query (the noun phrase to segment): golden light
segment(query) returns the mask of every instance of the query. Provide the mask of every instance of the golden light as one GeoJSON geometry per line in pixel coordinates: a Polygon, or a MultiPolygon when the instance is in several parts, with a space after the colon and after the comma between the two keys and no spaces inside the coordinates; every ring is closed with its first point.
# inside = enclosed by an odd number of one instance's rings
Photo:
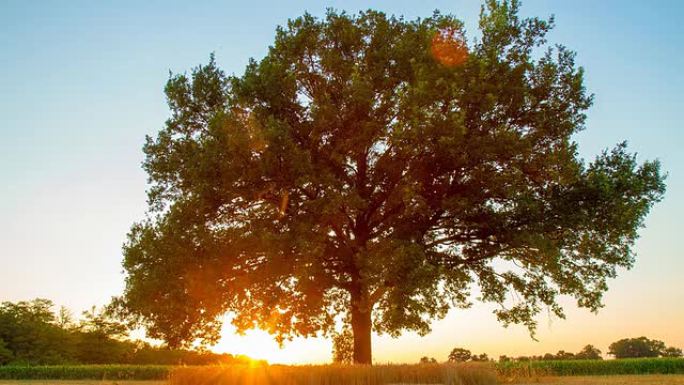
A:
{"type": "Polygon", "coordinates": [[[323,339],[295,339],[291,341],[286,341],[282,347],[275,341],[273,336],[262,330],[258,329],[249,330],[243,335],[238,335],[233,326],[226,322],[222,330],[222,336],[218,344],[211,348],[214,352],[248,356],[254,360],[265,360],[272,364],[330,363],[331,357],[331,342],[323,339]]]}
{"type": "Polygon", "coordinates": [[[468,50],[466,42],[462,32],[452,28],[446,28],[436,32],[431,43],[431,53],[434,58],[443,65],[450,67],[464,64],[468,57],[468,50]]]}

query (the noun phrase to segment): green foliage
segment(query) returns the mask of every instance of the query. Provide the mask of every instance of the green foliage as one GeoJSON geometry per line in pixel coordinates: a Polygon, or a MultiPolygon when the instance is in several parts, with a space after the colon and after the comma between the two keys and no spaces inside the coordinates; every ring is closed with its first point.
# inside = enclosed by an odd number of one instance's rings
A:
{"type": "Polygon", "coordinates": [[[3,365],[11,361],[13,357],[12,351],[9,350],[6,345],[5,341],[1,338],[0,339],[0,365],[3,365]]]}
{"type": "Polygon", "coordinates": [[[560,376],[571,375],[608,375],[631,374],[684,374],[684,359],[678,358],[642,358],[638,359],[600,360],[564,360],[548,361],[544,360],[522,361],[506,361],[497,363],[497,369],[500,375],[507,377],[519,377],[556,375],[560,376]]]}
{"type": "Polygon", "coordinates": [[[592,345],[589,344],[584,347],[581,351],[574,355],[574,358],[577,359],[592,360],[590,359],[602,360],[601,351],[597,348],[592,345]]]}
{"type": "Polygon", "coordinates": [[[51,310],[52,302],[46,299],[36,299],[32,301],[21,301],[16,303],[4,302],[0,305],[0,337],[4,342],[5,348],[11,352],[11,358],[10,362],[30,364],[54,364],[71,362],[73,358],[70,348],[70,337],[68,333],[55,324],[55,317],[51,310]]]}
{"type": "Polygon", "coordinates": [[[117,380],[166,380],[173,367],[169,366],[153,365],[72,365],[68,366],[0,366],[0,380],[117,380]]]}
{"type": "Polygon", "coordinates": [[[94,306],[91,310],[83,312],[83,319],[80,321],[77,345],[77,352],[76,357],[78,362],[95,364],[118,363],[125,362],[135,349],[135,345],[129,342],[124,342],[119,340],[128,332],[126,326],[115,320],[111,319],[104,309],[99,311],[94,306]]]}
{"type": "Polygon", "coordinates": [[[575,296],[578,306],[598,311],[609,279],[634,263],[633,246],[650,207],[662,198],[665,188],[657,160],[639,164],[623,143],[587,162],[579,158],[573,136],[584,128],[585,113],[593,98],[585,92],[583,69],[575,65],[573,52],[561,46],[547,46],[546,35],[554,21],[519,17],[519,2],[488,0],[480,16],[481,38],[471,44],[464,64],[446,67],[433,57],[430,46],[436,34],[446,30],[462,32],[462,21],[441,13],[411,21],[370,10],[354,15],[329,11],[322,20],[306,14],[278,28],[275,39],[263,60],[251,60],[242,76],[226,77],[211,57],[208,64],[170,78],[165,90],[172,115],[155,138],[148,137],[144,149],[150,184],[148,217],[131,228],[125,247],[126,290],[116,302],[120,314],[175,347],[196,341],[217,342],[223,313],[235,312],[234,324],[240,332],[257,326],[275,335],[278,340],[333,333],[337,319],[349,319],[355,336],[354,361],[371,363],[370,329],[395,336],[406,330],[429,333],[431,319],[443,317],[451,306],[469,307],[471,290],[477,285],[482,300],[500,305],[495,316],[505,324],[522,324],[535,331],[535,315],[546,309],[563,318],[558,295],[575,296]]]}
{"type": "Polygon", "coordinates": [[[651,357],[658,357],[662,355],[665,349],[665,345],[664,342],[657,340],[651,340],[645,337],[640,337],[638,338],[626,338],[615,342],[610,345],[608,354],[615,356],[615,358],[628,358],[651,357]]]}
{"type": "MultiPolygon", "coordinates": [[[[566,352],[563,350],[559,350],[556,354],[552,359],[558,360],[562,360],[575,359],[576,358],[574,354],[570,352],[566,352]]],[[[548,354],[544,356],[544,359],[547,359],[548,355],[548,354]]]]}
{"type": "Polygon", "coordinates": [[[662,353],[660,354],[664,357],[681,357],[683,356],[682,349],[674,347],[669,347],[665,349],[664,349],[662,353]]]}
{"type": "Polygon", "coordinates": [[[66,309],[61,308],[57,316],[51,312],[52,302],[44,299],[38,299],[31,301],[23,301],[15,303],[5,302],[0,305],[0,365],[30,365],[81,364],[104,364],[127,363],[133,364],[202,365],[225,363],[243,363],[249,360],[244,357],[234,357],[228,354],[217,354],[206,351],[194,351],[156,347],[143,342],[134,342],[124,338],[126,328],[112,318],[108,312],[92,310],[84,313],[84,317],[77,326],[66,309]]]}

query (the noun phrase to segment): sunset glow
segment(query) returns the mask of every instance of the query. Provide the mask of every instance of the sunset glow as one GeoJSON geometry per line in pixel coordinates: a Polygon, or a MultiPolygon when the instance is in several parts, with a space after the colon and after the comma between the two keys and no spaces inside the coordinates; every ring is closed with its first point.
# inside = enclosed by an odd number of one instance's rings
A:
{"type": "MultiPolygon", "coordinates": [[[[684,31],[679,19],[684,2],[557,2],[524,0],[513,26],[504,28],[507,9],[479,24],[482,1],[363,2],[347,1],[169,3],[162,7],[145,3],[76,1],[60,3],[11,1],[0,4],[0,36],[5,36],[0,72],[0,304],[49,298],[51,312],[69,311],[73,319],[59,327],[80,337],[83,310],[104,308],[126,297],[127,315],[143,321],[129,337],[168,352],[180,346],[198,348],[198,336],[215,340],[217,320],[224,320],[218,343],[208,350],[286,365],[330,364],[334,357],[331,337],[295,338],[279,345],[275,336],[256,328],[239,334],[229,321],[237,313],[236,323],[289,334],[317,335],[343,325],[358,335],[352,350],[372,345],[372,360],[341,359],[337,362],[417,364],[423,356],[443,363],[456,346],[493,359],[578,351],[591,343],[609,360],[609,346],[620,339],[644,336],[684,349],[684,259],[679,242],[684,207],[684,131],[681,117],[684,31]],[[625,154],[599,161],[598,173],[589,164],[625,141],[625,154]],[[523,32],[508,36],[510,28],[538,35],[539,45],[526,45],[523,32]],[[503,321],[530,321],[504,327],[495,313],[504,310],[503,321]],[[630,157],[636,165],[659,164],[638,172],[630,170],[630,157]],[[549,20],[553,21],[524,24],[529,16],[549,20]],[[565,314],[553,314],[555,296],[565,314]],[[533,338],[525,325],[537,325],[533,338]]],[[[0,366],[3,348],[11,339],[0,335],[0,366]]],[[[64,362],[78,362],[65,347],[64,362]]]]}
{"type": "Polygon", "coordinates": [[[230,325],[225,325],[222,331],[222,338],[216,346],[212,347],[213,351],[220,353],[229,353],[235,355],[244,355],[256,360],[265,360],[272,364],[324,363],[330,361],[328,355],[320,355],[321,351],[330,352],[330,342],[320,339],[296,339],[292,341],[286,341],[283,346],[279,346],[272,336],[260,329],[249,330],[244,335],[240,335],[235,332],[235,328],[230,325]]]}

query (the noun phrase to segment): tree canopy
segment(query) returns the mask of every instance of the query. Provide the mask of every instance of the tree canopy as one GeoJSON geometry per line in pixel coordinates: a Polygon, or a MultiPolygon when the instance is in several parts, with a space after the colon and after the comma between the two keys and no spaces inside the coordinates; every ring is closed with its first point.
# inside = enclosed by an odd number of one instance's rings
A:
{"type": "Polygon", "coordinates": [[[448,361],[453,362],[464,362],[468,361],[472,358],[472,354],[470,350],[462,348],[455,348],[449,353],[448,357],[448,361]]]}
{"type": "Polygon", "coordinates": [[[589,359],[602,360],[601,350],[597,348],[590,344],[584,347],[581,351],[574,355],[575,360],[576,359],[589,359]]]}
{"type": "Polygon", "coordinates": [[[411,21],[370,10],[353,15],[330,10],[322,20],[306,14],[277,29],[274,42],[263,59],[250,61],[242,76],[225,76],[213,59],[188,74],[172,75],[165,88],[171,116],[156,137],[147,137],[144,166],[150,180],[148,217],[133,226],[124,247],[125,293],[115,301],[124,316],[147,327],[149,334],[174,346],[201,340],[210,344],[219,338],[222,315],[230,311],[238,331],[259,327],[282,341],[295,336],[332,335],[340,321],[348,323],[354,334],[354,362],[371,363],[371,331],[397,336],[407,329],[428,334],[432,319],[443,317],[451,307],[469,307],[475,287],[482,294],[476,299],[500,305],[495,316],[506,325],[513,323],[536,329],[535,315],[546,309],[563,318],[558,295],[575,296],[578,306],[598,311],[609,278],[634,263],[632,248],[647,212],[665,191],[657,160],[639,164],[623,143],[587,162],[579,157],[573,135],[585,128],[585,112],[592,102],[573,52],[562,46],[548,46],[546,36],[554,21],[519,17],[519,2],[488,0],[478,21],[481,37],[467,41],[461,20],[439,13],[411,21]]]}
{"type": "Polygon", "coordinates": [[[227,363],[237,362],[242,363],[249,362],[247,358],[201,351],[170,349],[164,346],[156,347],[145,342],[127,340],[125,327],[102,311],[94,308],[84,313],[83,318],[76,323],[63,306],[58,314],[52,313],[53,301],[39,298],[31,301],[6,302],[0,303],[0,365],[110,364],[186,364],[193,365],[227,363]]]}
{"type": "Polygon", "coordinates": [[[681,349],[673,347],[666,348],[665,342],[659,340],[651,339],[642,336],[637,338],[625,338],[615,342],[610,345],[608,354],[612,355],[616,358],[630,358],[653,357],[657,357],[661,356],[668,357],[678,357],[682,355],[681,349]]]}

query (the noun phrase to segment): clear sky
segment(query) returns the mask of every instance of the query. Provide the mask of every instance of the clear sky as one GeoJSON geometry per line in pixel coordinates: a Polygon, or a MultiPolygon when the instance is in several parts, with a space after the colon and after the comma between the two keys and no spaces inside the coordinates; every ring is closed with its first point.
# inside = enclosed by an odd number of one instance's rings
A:
{"type": "MultiPolygon", "coordinates": [[[[350,11],[371,8],[412,18],[430,15],[435,8],[462,18],[471,32],[477,27],[478,0],[442,1],[211,1],[201,2],[137,1],[0,1],[0,252],[0,301],[47,297],[78,312],[94,304],[101,305],[122,291],[121,245],[131,224],[144,216],[146,177],[140,167],[144,136],[160,130],[168,114],[162,89],[170,71],[182,72],[207,61],[212,51],[225,72],[240,74],[250,57],[261,58],[273,40],[275,26],[306,11],[320,16],[327,6],[350,11]]],[[[589,342],[606,351],[609,343],[623,337],[645,335],[684,348],[684,261],[679,243],[684,215],[684,134],[682,130],[684,75],[684,29],[680,21],[684,1],[573,1],[525,0],[522,15],[556,16],[557,25],[549,39],[578,51],[577,61],[586,68],[588,89],[595,94],[595,104],[588,113],[588,129],[577,136],[582,156],[590,157],[624,139],[641,160],[659,158],[668,174],[666,199],[652,210],[637,246],[637,265],[611,282],[604,309],[597,315],[576,308],[567,300],[567,321],[539,316],[538,342],[532,341],[523,327],[500,328],[487,305],[451,312],[445,320],[434,322],[434,333],[422,338],[410,334],[395,340],[388,337],[374,337],[374,357],[377,361],[414,362],[424,354],[443,360],[454,345],[495,356],[578,350],[589,342]]],[[[271,342],[258,333],[239,339],[227,331],[217,350],[254,355],[280,362],[321,362],[330,360],[330,341],[295,341],[282,350],[262,348],[271,342]]]]}

